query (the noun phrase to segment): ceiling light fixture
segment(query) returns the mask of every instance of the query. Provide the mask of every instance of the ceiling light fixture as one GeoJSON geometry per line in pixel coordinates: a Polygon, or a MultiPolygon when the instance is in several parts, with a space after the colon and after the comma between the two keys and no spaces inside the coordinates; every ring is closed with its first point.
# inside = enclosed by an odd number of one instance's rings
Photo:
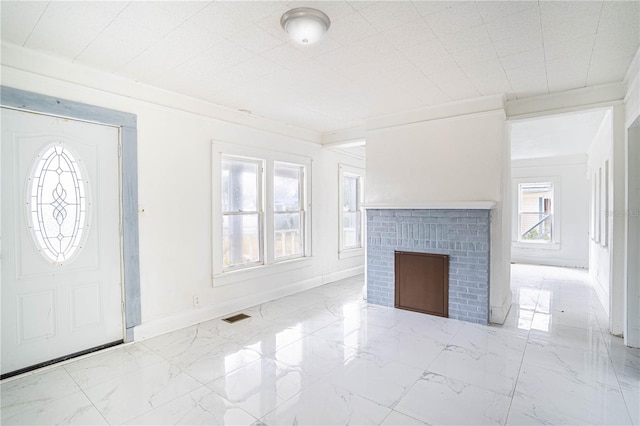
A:
{"type": "Polygon", "coordinates": [[[312,8],[302,7],[290,10],[282,15],[280,22],[283,29],[297,42],[303,44],[312,44],[320,40],[329,28],[331,23],[329,18],[324,12],[312,8]]]}

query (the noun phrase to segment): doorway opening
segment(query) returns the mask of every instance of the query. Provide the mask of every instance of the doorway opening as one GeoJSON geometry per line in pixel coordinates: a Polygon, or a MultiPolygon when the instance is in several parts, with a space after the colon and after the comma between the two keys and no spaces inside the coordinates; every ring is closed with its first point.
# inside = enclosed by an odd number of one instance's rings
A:
{"type": "MultiPolygon", "coordinates": [[[[594,290],[605,316],[611,316],[612,254],[610,213],[613,196],[613,108],[600,108],[576,112],[516,120],[510,122],[512,199],[512,263],[562,267],[587,271],[594,290]]],[[[515,309],[531,307],[531,295],[527,293],[527,287],[515,286],[512,290],[515,309]]],[[[557,308],[559,314],[567,314],[560,306],[553,306],[553,292],[535,292],[549,299],[540,305],[551,311],[557,308]]],[[[548,330],[552,325],[547,322],[535,323],[530,326],[548,330]]],[[[525,316],[533,317],[534,312],[523,312],[525,316]]],[[[600,315],[600,306],[594,306],[597,311],[600,315]]]]}

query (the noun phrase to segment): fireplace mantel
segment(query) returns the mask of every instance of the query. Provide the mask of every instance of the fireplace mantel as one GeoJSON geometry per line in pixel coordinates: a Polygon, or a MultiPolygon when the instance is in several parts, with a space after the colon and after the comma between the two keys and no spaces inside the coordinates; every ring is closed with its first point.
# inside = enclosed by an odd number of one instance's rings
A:
{"type": "Polygon", "coordinates": [[[364,203],[363,205],[365,209],[392,209],[425,210],[439,209],[448,210],[452,209],[459,210],[489,210],[495,208],[497,204],[495,201],[444,201],[440,202],[429,202],[407,203],[364,203]]]}

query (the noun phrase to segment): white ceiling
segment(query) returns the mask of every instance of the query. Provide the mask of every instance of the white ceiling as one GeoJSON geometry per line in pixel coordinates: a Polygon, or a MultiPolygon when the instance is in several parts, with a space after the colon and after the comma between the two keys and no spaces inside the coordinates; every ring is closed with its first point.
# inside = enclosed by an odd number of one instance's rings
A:
{"type": "Polygon", "coordinates": [[[513,160],[579,155],[586,154],[597,132],[607,113],[607,110],[594,110],[587,112],[553,116],[513,123],[511,127],[511,156],[513,160]]]}
{"type": "Polygon", "coordinates": [[[368,118],[479,96],[505,93],[510,100],[589,86],[621,81],[640,44],[640,2],[636,1],[381,1],[316,1],[310,2],[244,1],[118,1],[50,2],[1,0],[1,41],[56,55],[73,62],[236,109],[249,110],[259,116],[322,132],[362,126],[368,118]],[[289,41],[279,25],[280,15],[298,5],[319,8],[329,15],[333,24],[322,43],[312,46],[298,46],[289,41]]]}

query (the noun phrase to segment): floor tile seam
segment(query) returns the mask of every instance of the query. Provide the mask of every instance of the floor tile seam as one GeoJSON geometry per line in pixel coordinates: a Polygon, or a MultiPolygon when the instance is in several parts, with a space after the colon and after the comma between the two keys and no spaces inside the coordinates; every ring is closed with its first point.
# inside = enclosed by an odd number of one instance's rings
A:
{"type": "Polygon", "coordinates": [[[616,365],[613,361],[612,353],[611,352],[611,348],[606,343],[605,346],[607,349],[608,358],[613,367],[613,371],[615,375],[617,384],[618,384],[618,388],[622,396],[622,399],[625,405],[627,412],[628,417],[633,423],[633,418],[631,412],[631,408],[628,402],[620,382],[619,373],[617,370],[616,365]]]}
{"type": "Polygon", "coordinates": [[[146,368],[155,366],[163,362],[171,362],[157,355],[159,359],[149,364],[143,366],[139,366],[139,368],[133,368],[116,375],[112,375],[96,382],[87,385],[83,385],[78,382],[73,375],[74,372],[67,371],[68,373],[82,390],[90,388],[104,383],[116,378],[120,378],[141,370],[146,368]]]}
{"type": "Polygon", "coordinates": [[[513,364],[517,362],[520,363],[524,354],[525,349],[519,350],[508,348],[509,354],[505,354],[494,352],[490,350],[478,348],[470,348],[466,346],[449,344],[443,348],[442,352],[446,351],[462,353],[477,361],[481,358],[477,358],[473,355],[480,353],[482,357],[486,358],[488,356],[493,358],[497,361],[502,361],[506,364],[513,364]],[[451,350],[448,348],[460,348],[462,351],[451,350]],[[516,354],[518,356],[510,356],[516,354]]]}
{"type": "MultiPolygon", "coordinates": [[[[273,413],[280,407],[299,395],[311,387],[323,381],[324,377],[330,373],[328,372],[323,376],[317,376],[307,375],[313,380],[308,386],[286,399],[283,399],[277,406],[273,408],[258,419],[261,422],[265,422],[267,417],[273,413]]],[[[331,386],[336,386],[331,383],[325,381],[323,382],[331,386]]],[[[330,372],[340,367],[336,365],[336,367],[330,370],[330,372]]]]}
{"type": "Polygon", "coordinates": [[[322,377],[313,376],[308,374],[305,374],[309,380],[307,385],[286,399],[276,395],[276,398],[279,402],[269,411],[263,415],[258,417],[250,413],[246,410],[241,407],[238,403],[231,401],[227,396],[221,395],[218,391],[214,389],[209,386],[215,381],[221,379],[219,378],[214,380],[203,386],[222,398],[228,401],[236,407],[241,409],[252,417],[259,421],[263,419],[288,401],[297,396],[304,391],[317,383],[322,380],[322,377]]]}
{"type": "MultiPolygon", "coordinates": [[[[207,353],[191,361],[183,368],[177,363],[173,361],[176,357],[172,357],[171,359],[167,360],[171,365],[179,369],[186,374],[189,374],[185,371],[185,367],[193,365],[203,360],[211,355],[210,353],[207,353]]],[[[252,352],[256,354],[260,357],[264,356],[257,351],[246,346],[234,341],[230,341],[225,343],[231,343],[238,346],[242,350],[247,350],[252,352]]],[[[220,357],[221,355],[225,357],[230,354],[222,352],[223,353],[219,353],[216,357],[211,358],[211,359],[220,357]]],[[[234,354],[239,351],[235,351],[234,354]]]]}
{"type": "MultiPolygon", "coordinates": [[[[597,331],[598,333],[602,333],[600,329],[598,328],[597,330],[592,327],[590,328],[588,327],[586,328],[574,326],[572,325],[558,324],[557,327],[574,329],[592,331],[597,331]]],[[[552,332],[545,332],[549,335],[553,335],[552,332]]],[[[535,330],[535,331],[544,332],[544,331],[536,329],[535,330]]]]}
{"type": "Polygon", "coordinates": [[[627,407],[627,412],[628,416],[631,421],[630,425],[631,424],[634,424],[633,421],[634,418],[631,413],[631,408],[627,400],[627,397],[624,391],[622,391],[622,398],[625,404],[626,409],[627,407]]]}
{"type": "Polygon", "coordinates": [[[394,411],[394,409],[390,409],[392,410],[382,419],[378,425],[378,426],[383,424],[387,419],[394,411]]]}
{"type": "Polygon", "coordinates": [[[37,369],[28,371],[21,374],[6,378],[0,381],[0,387],[7,384],[25,379],[29,377],[53,371],[60,368],[64,368],[77,362],[92,358],[92,357],[109,353],[113,351],[133,345],[136,342],[130,342],[126,343],[123,343],[98,350],[76,357],[69,358],[52,364],[46,365],[37,369]]]}
{"type": "MultiPolygon", "coordinates": [[[[77,389],[75,389],[72,391],[61,395],[57,395],[53,398],[48,399],[41,403],[21,410],[16,413],[11,415],[11,417],[4,419],[0,418],[0,424],[6,422],[10,418],[16,417],[16,416],[27,412],[31,410],[43,407],[47,405],[60,399],[79,392],[83,390],[76,381],[69,373],[66,369],[64,365],[54,365],[54,366],[43,371],[41,370],[36,370],[33,372],[26,373],[28,374],[23,377],[16,378],[7,383],[9,383],[30,377],[34,376],[41,373],[47,373],[52,372],[56,370],[63,370],[75,385],[77,389]]],[[[0,414],[3,411],[3,410],[0,410],[0,414]]],[[[5,406],[4,410],[7,409],[5,406]]],[[[0,398],[1,400],[1,393],[0,398]]]]}
{"type": "Polygon", "coordinates": [[[462,326],[458,328],[458,330],[449,337],[446,342],[441,342],[431,338],[427,337],[427,339],[430,339],[434,341],[434,343],[441,343],[444,345],[443,352],[450,344],[451,346],[451,341],[456,337],[457,337],[460,332],[464,329],[464,323],[462,326]]]}
{"type": "Polygon", "coordinates": [[[538,339],[535,337],[529,337],[528,343],[536,344],[553,345],[561,347],[567,349],[581,350],[588,353],[591,353],[607,357],[609,355],[597,349],[585,349],[581,347],[577,347],[576,345],[569,343],[560,342],[554,341],[553,342],[546,340],[542,339],[538,339]]]}
{"type": "MultiPolygon", "coordinates": [[[[321,375],[317,375],[308,373],[306,373],[304,368],[298,365],[293,365],[289,364],[284,361],[277,359],[276,357],[265,355],[263,357],[282,364],[289,368],[300,369],[301,372],[306,375],[310,378],[315,379],[315,381],[319,381],[332,372],[337,369],[345,364],[337,365],[332,367],[327,371],[321,375]]],[[[357,354],[357,353],[346,359],[348,360],[353,359],[357,354]]]]}
{"type": "MultiPolygon", "coordinates": [[[[275,362],[280,362],[275,359],[260,355],[261,357],[242,366],[234,370],[227,372],[223,375],[215,378],[205,383],[188,373],[182,370],[181,371],[204,386],[212,390],[212,388],[209,388],[209,385],[216,381],[217,381],[230,375],[246,367],[248,367],[255,363],[259,362],[266,358],[275,362]]],[[[177,365],[176,368],[180,368],[177,365]]]]}
{"type": "MultiPolygon", "coordinates": [[[[344,346],[351,349],[358,350],[360,349],[357,347],[351,346],[345,343],[341,343],[340,341],[332,340],[330,340],[324,337],[315,334],[320,331],[322,330],[319,330],[309,335],[308,336],[323,340],[325,342],[330,344],[334,344],[344,346]]],[[[349,335],[351,334],[353,333],[349,333],[349,335]]]]}
{"type": "MultiPolygon", "coordinates": [[[[179,399],[190,394],[195,392],[201,389],[205,389],[210,393],[215,393],[213,390],[204,385],[199,386],[199,387],[192,389],[173,398],[163,403],[156,406],[152,406],[147,410],[143,412],[137,414],[131,417],[126,418],[117,424],[122,425],[132,420],[150,413],[167,405],[174,402],[179,399]]],[[[241,408],[224,398],[222,398],[234,406],[234,408],[241,408]]],[[[254,418],[256,416],[249,415],[254,418]]],[[[217,396],[221,396],[219,395],[216,393],[217,396]]]]}
{"type": "Polygon", "coordinates": [[[606,353],[596,350],[584,349],[584,348],[573,345],[554,342],[540,340],[533,337],[527,341],[527,345],[547,347],[577,351],[583,352],[587,354],[592,354],[600,358],[606,358],[613,364],[614,364],[612,359],[608,352],[606,353]]]}
{"type": "Polygon", "coordinates": [[[418,366],[412,365],[401,360],[397,358],[394,358],[389,356],[376,353],[363,349],[356,349],[357,353],[351,358],[356,358],[359,354],[369,355],[375,359],[380,360],[384,365],[392,363],[399,364],[405,368],[422,370],[424,374],[425,366],[418,366]]]}
{"type": "MultiPolygon", "coordinates": [[[[422,378],[426,371],[427,370],[423,370],[423,371],[419,377],[409,385],[405,387],[403,391],[399,397],[393,402],[390,407],[393,412],[397,406],[400,402],[416,385],[422,378]]],[[[408,415],[405,413],[401,413],[406,415],[408,415]]]]}
{"type": "Polygon", "coordinates": [[[111,424],[108,420],[105,415],[97,406],[93,399],[89,396],[85,390],[69,372],[67,371],[65,366],[62,367],[66,371],[69,376],[79,388],[82,393],[91,404],[94,408],[104,420],[106,424],[111,424]]]}
{"type": "MultiPolygon", "coordinates": [[[[595,385],[599,387],[605,388],[608,390],[620,390],[622,393],[621,387],[616,376],[616,381],[617,385],[606,382],[598,379],[588,378],[583,377],[586,372],[575,372],[575,370],[571,370],[575,375],[580,376],[580,380],[589,385],[595,385]]],[[[528,361],[528,365],[540,369],[544,369],[561,375],[566,373],[566,370],[561,370],[557,368],[534,361],[528,361]]],[[[588,371],[594,371],[589,369],[588,371]]]]}
{"type": "MultiPolygon", "coordinates": [[[[327,375],[317,382],[319,383],[322,382],[323,383],[347,393],[358,397],[380,406],[388,409],[393,410],[391,406],[385,404],[377,401],[369,397],[362,395],[355,391],[346,388],[346,387],[327,380],[328,375],[327,375]]],[[[398,401],[394,401],[391,405],[395,404],[398,401]]]]}
{"type": "Polygon", "coordinates": [[[36,405],[30,406],[10,415],[10,417],[4,418],[0,417],[0,424],[4,424],[9,421],[9,420],[24,414],[32,410],[41,409],[59,400],[84,391],[79,388],[71,393],[69,393],[62,395],[56,395],[56,397],[47,400],[40,403],[36,405]]]}
{"type": "Polygon", "coordinates": [[[473,388],[478,389],[511,399],[515,393],[516,381],[515,379],[513,383],[513,388],[509,395],[502,392],[497,391],[488,387],[473,383],[471,383],[465,379],[455,378],[450,376],[446,374],[440,373],[430,369],[426,369],[423,374],[432,374],[437,375],[443,377],[448,380],[461,383],[466,386],[469,386],[473,388]]]}
{"type": "MultiPolygon", "coordinates": [[[[258,421],[262,417],[258,417],[250,413],[239,405],[239,404],[231,400],[214,389],[209,387],[208,385],[201,386],[210,392],[209,393],[219,397],[233,406],[233,408],[238,409],[258,421]]],[[[192,393],[202,388],[197,388],[188,393],[192,393]]],[[[179,398],[175,398],[174,400],[168,402],[167,404],[174,401],[179,398]]],[[[209,384],[213,382],[212,380],[209,384]]],[[[280,405],[282,404],[278,404],[278,406],[280,405]]]]}
{"type": "Polygon", "coordinates": [[[314,339],[318,339],[323,341],[324,342],[331,344],[337,345],[345,348],[358,350],[358,349],[351,346],[346,345],[346,344],[334,341],[331,341],[315,334],[317,332],[313,332],[315,333],[309,334],[294,342],[292,342],[280,348],[275,352],[277,352],[286,348],[308,337],[313,337],[314,339]]]}
{"type": "MultiPolygon", "coordinates": [[[[187,366],[183,367],[175,363],[169,361],[170,366],[173,368],[177,369],[181,373],[200,384],[202,386],[206,386],[206,384],[225,376],[231,372],[226,373],[222,376],[218,377],[206,383],[204,383],[193,375],[186,371],[185,370],[186,367],[192,365],[193,363],[188,364],[187,366]]],[[[199,358],[199,360],[201,359],[203,358],[199,358]]],[[[196,362],[195,360],[194,363],[196,362]]]]}
{"type": "Polygon", "coordinates": [[[428,424],[426,420],[421,420],[423,419],[418,418],[414,415],[406,414],[407,413],[401,411],[394,408],[385,416],[385,417],[380,423],[381,426],[391,414],[392,415],[394,412],[410,418],[418,422],[420,422],[426,425],[428,424]]]}
{"type": "Polygon", "coordinates": [[[505,418],[505,424],[509,424],[509,416],[511,415],[511,411],[513,403],[516,393],[522,372],[522,368],[524,364],[524,360],[527,352],[529,341],[530,331],[529,333],[522,356],[520,364],[513,387],[512,394],[509,401],[509,406],[507,410],[507,414],[505,418]]]}

